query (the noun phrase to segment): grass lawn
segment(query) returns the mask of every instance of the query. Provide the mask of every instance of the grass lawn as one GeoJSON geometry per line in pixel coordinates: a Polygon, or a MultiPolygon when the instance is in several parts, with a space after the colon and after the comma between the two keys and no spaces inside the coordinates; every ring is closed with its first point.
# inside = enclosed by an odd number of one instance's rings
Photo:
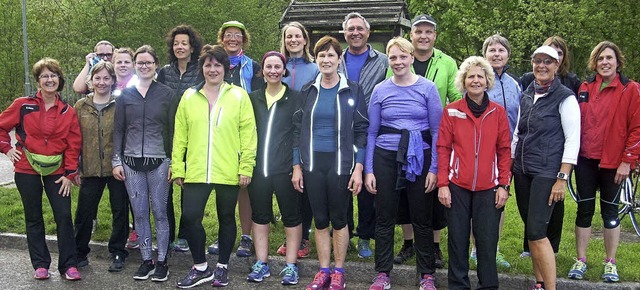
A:
{"type": "MultiPolygon", "coordinates": [[[[505,273],[512,273],[532,275],[531,259],[518,257],[522,251],[522,244],[523,226],[516,207],[515,196],[508,201],[505,213],[505,223],[500,243],[500,250],[511,264],[511,269],[499,269],[505,273]]],[[[634,262],[640,260],[640,239],[633,231],[629,218],[625,218],[622,222],[622,232],[620,245],[618,249],[617,258],[618,271],[623,281],[640,281],[640,266],[634,262]]],[[[14,188],[0,188],[0,232],[25,233],[23,210],[18,191],[14,188]]],[[[562,241],[557,259],[558,277],[565,277],[572,264],[575,253],[574,223],[576,211],[576,204],[567,193],[568,198],[565,202],[565,215],[562,241]]],[[[586,274],[586,279],[593,281],[600,281],[602,272],[602,261],[604,257],[604,242],[602,238],[602,224],[598,208],[593,223],[593,234],[588,250],[588,264],[590,269],[586,274]]],[[[111,214],[109,208],[108,192],[106,190],[100,205],[98,216],[98,228],[93,236],[93,240],[100,241],[107,241],[110,234],[110,226],[111,214]]],[[[207,245],[213,242],[217,233],[217,221],[215,213],[215,203],[212,195],[207,204],[204,220],[207,237],[207,245]]],[[[271,227],[270,253],[275,254],[278,247],[284,240],[284,229],[282,223],[278,222],[271,227]]],[[[47,234],[55,235],[55,225],[48,202],[44,200],[43,204],[47,234]]],[[[177,186],[174,195],[174,201],[176,212],[176,217],[180,217],[180,196],[177,186]]],[[[401,245],[401,227],[396,227],[396,253],[401,245]]],[[[445,229],[442,233],[441,249],[446,257],[446,244],[447,233],[445,229]]],[[[363,260],[358,258],[356,251],[350,251],[346,260],[363,260]]],[[[77,187],[73,193],[73,208],[75,213],[77,197],[77,187]]],[[[312,240],[311,258],[316,258],[315,247],[312,240]]],[[[274,213],[279,217],[279,212],[274,198],[274,213]]],[[[415,264],[415,259],[411,259],[408,264],[415,264]]],[[[373,257],[367,260],[373,263],[373,257]]],[[[353,243],[358,242],[354,238],[353,243]]]]}

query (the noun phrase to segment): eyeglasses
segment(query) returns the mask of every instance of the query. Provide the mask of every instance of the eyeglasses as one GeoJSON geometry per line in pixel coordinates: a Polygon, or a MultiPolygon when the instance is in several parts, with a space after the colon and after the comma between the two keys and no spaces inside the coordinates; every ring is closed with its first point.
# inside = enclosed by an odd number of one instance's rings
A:
{"type": "Polygon", "coordinates": [[[101,54],[96,54],[97,57],[102,58],[111,58],[113,54],[114,53],[99,53],[101,54]]]}
{"type": "Polygon", "coordinates": [[[148,61],[144,62],[142,61],[138,61],[140,62],[135,62],[136,66],[141,67],[147,66],[148,67],[156,63],[154,62],[148,61]]]}
{"type": "Polygon", "coordinates": [[[224,39],[243,39],[243,34],[241,33],[225,33],[224,35],[224,39]]]}
{"type": "Polygon", "coordinates": [[[59,75],[57,74],[52,74],[50,75],[41,75],[38,77],[40,80],[51,79],[58,79],[59,77],[59,75]]]}
{"type": "Polygon", "coordinates": [[[555,61],[555,60],[548,58],[543,59],[533,58],[532,61],[534,64],[539,65],[542,63],[544,63],[546,65],[550,65],[554,63],[555,61]]]}

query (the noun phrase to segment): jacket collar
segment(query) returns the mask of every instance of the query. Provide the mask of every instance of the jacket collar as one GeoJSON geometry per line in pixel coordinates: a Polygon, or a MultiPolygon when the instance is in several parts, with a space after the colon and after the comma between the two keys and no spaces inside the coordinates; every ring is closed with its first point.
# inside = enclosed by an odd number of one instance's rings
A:
{"type": "MultiPolygon", "coordinates": [[[[616,85],[618,80],[622,85],[626,86],[631,80],[625,76],[620,72],[616,76],[610,85],[616,85]]],[[[602,83],[602,79],[601,75],[597,74],[595,74],[587,79],[587,83],[593,83],[595,82],[602,83]]]]}
{"type": "MultiPolygon", "coordinates": [[[[346,76],[341,72],[339,70],[338,75],[340,79],[339,82],[338,92],[342,92],[344,90],[349,88],[346,76]]],[[[320,85],[322,78],[322,73],[318,74],[315,80],[312,85],[313,86],[314,86],[319,93],[320,90],[320,85]]]]}

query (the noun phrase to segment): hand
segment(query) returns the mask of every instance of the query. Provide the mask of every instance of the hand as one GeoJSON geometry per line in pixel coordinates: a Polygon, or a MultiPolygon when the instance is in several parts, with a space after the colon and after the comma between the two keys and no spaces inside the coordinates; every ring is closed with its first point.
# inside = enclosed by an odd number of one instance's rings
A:
{"type": "Polygon", "coordinates": [[[242,188],[246,188],[251,182],[251,177],[240,174],[239,175],[239,186],[242,188]]]}
{"type": "Polygon", "coordinates": [[[509,193],[502,187],[499,186],[496,191],[495,198],[495,204],[496,209],[500,209],[500,208],[504,207],[505,204],[509,197],[509,193]]]}
{"type": "Polygon", "coordinates": [[[167,182],[170,183],[172,182],[172,173],[170,169],[168,171],[168,175],[167,182]]]}
{"type": "Polygon", "coordinates": [[[365,186],[368,192],[369,192],[372,194],[377,194],[376,182],[376,178],[374,174],[375,173],[369,173],[365,175],[365,186]]]}
{"type": "Polygon", "coordinates": [[[363,183],[362,176],[363,165],[359,163],[357,163],[352,174],[350,179],[348,183],[348,188],[352,193],[353,195],[357,195],[361,191],[363,183]]]}
{"type": "Polygon", "coordinates": [[[125,175],[124,171],[123,166],[117,166],[113,168],[112,173],[114,177],[115,178],[120,181],[124,181],[125,179],[125,175]]]}
{"type": "Polygon", "coordinates": [[[72,185],[72,181],[66,177],[64,176],[62,176],[54,182],[57,184],[58,183],[62,183],[62,184],[58,192],[58,194],[63,195],[61,196],[65,197],[69,196],[71,191],[72,185]]]}
{"type": "Polygon", "coordinates": [[[451,195],[450,190],[447,185],[443,187],[440,187],[438,190],[438,198],[441,204],[447,208],[451,208],[451,195]]]}
{"type": "Polygon", "coordinates": [[[615,176],[614,181],[616,184],[620,184],[622,182],[629,176],[630,170],[630,164],[625,162],[622,162],[618,167],[616,171],[616,175],[615,176]]]}
{"type": "Polygon", "coordinates": [[[432,191],[436,188],[437,182],[437,178],[436,174],[429,172],[426,177],[425,184],[425,193],[431,192],[432,191]]]}
{"type": "Polygon", "coordinates": [[[303,178],[302,170],[300,165],[294,165],[293,167],[292,178],[291,180],[296,191],[302,193],[304,189],[304,185],[303,178]]]}
{"type": "Polygon", "coordinates": [[[96,57],[96,53],[92,52],[90,53],[85,56],[86,64],[90,66],[91,64],[91,62],[94,57],[96,57]]]}
{"type": "Polygon", "coordinates": [[[184,182],[184,178],[181,178],[179,177],[174,179],[174,183],[182,188],[183,188],[184,182]]]}
{"type": "Polygon", "coordinates": [[[80,174],[76,174],[74,177],[73,183],[78,186],[81,185],[81,179],[80,174]]]}
{"type": "Polygon", "coordinates": [[[552,189],[550,196],[549,195],[548,205],[551,206],[554,201],[556,202],[564,200],[565,191],[567,186],[567,182],[566,180],[558,179],[553,186],[552,189]]]}
{"type": "Polygon", "coordinates": [[[6,155],[10,160],[13,164],[17,163],[21,158],[22,153],[16,149],[15,148],[11,148],[6,154],[6,155]]]}

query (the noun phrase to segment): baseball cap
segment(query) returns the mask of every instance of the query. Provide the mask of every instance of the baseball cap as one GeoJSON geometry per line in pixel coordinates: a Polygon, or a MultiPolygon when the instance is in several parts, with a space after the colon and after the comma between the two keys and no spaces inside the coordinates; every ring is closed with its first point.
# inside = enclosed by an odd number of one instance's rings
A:
{"type": "Polygon", "coordinates": [[[535,55],[540,54],[545,54],[558,61],[559,61],[559,56],[556,50],[550,46],[546,45],[545,45],[536,49],[531,56],[533,58],[535,55]]]}
{"type": "Polygon", "coordinates": [[[423,23],[427,23],[433,25],[435,29],[436,27],[436,23],[434,19],[430,16],[425,14],[422,14],[415,17],[412,22],[412,27],[416,26],[418,24],[423,23]]]}
{"type": "Polygon", "coordinates": [[[222,24],[221,30],[223,30],[229,27],[235,27],[241,29],[242,31],[246,31],[245,25],[238,21],[229,21],[222,24]]]}

